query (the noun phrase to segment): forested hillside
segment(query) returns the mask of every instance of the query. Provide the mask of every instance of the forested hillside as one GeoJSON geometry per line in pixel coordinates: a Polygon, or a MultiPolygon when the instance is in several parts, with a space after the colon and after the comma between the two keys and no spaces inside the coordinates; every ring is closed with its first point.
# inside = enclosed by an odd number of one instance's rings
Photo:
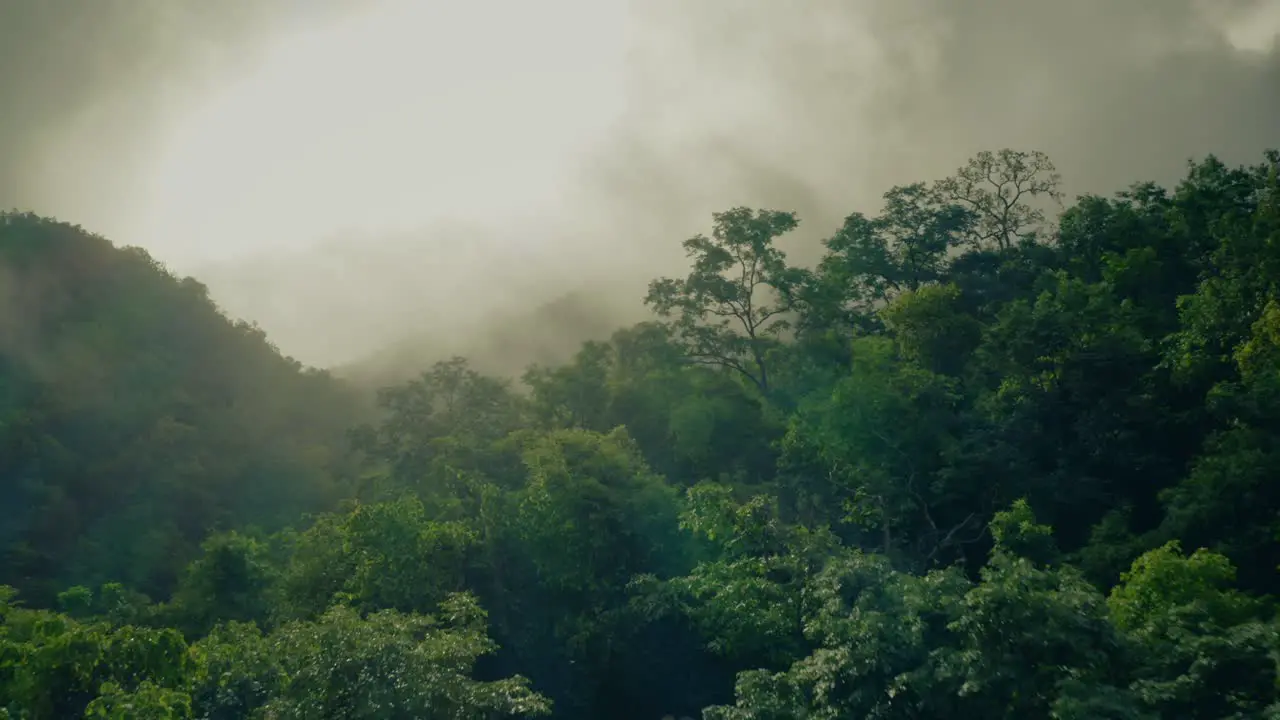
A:
{"type": "Polygon", "coordinates": [[[1113,197],[1063,198],[1052,162],[1039,152],[982,152],[947,178],[888,189],[882,209],[852,213],[827,238],[817,266],[793,265],[775,244],[802,220],[786,210],[735,208],[716,215],[709,232],[687,239],[688,272],[650,284],[651,320],[583,345],[571,363],[529,367],[518,380],[484,375],[463,357],[436,364],[411,381],[369,393],[283,358],[255,328],[225,320],[195,280],[177,280],[147,256],[52,220],[11,213],[0,222],[0,536],[0,717],[22,718],[706,718],[713,720],[988,718],[1280,718],[1280,477],[1280,152],[1244,168],[1197,160],[1176,188],[1140,183],[1113,197]]]}
{"type": "Polygon", "coordinates": [[[340,486],[340,447],[356,397],[324,375],[281,357],[254,326],[226,321],[196,280],[174,278],[140,248],[114,248],[108,241],[70,225],[25,214],[0,214],[0,519],[0,579],[20,589],[27,601],[45,603],[70,584],[119,581],[147,593],[166,593],[210,529],[255,526],[278,529],[306,512],[328,509],[347,491],[340,486]]]}

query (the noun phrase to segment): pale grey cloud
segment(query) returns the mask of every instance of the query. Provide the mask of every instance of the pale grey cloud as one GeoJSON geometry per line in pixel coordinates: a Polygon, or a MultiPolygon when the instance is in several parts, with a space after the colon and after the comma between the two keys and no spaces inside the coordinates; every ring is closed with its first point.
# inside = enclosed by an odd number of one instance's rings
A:
{"type": "Polygon", "coordinates": [[[648,277],[680,269],[679,240],[706,228],[712,211],[742,204],[797,210],[803,219],[796,256],[812,257],[816,242],[853,209],[872,210],[887,186],[944,176],[977,150],[1007,146],[1044,150],[1055,159],[1071,192],[1113,190],[1139,179],[1176,181],[1187,159],[1211,153],[1241,163],[1280,143],[1279,1],[1273,0],[770,0],[556,0],[532,15],[496,0],[467,15],[435,0],[384,0],[361,7],[422,9],[416,17],[387,15],[339,25],[295,13],[299,5],[232,0],[220,4],[159,0],[49,0],[48,5],[7,0],[0,10],[17,22],[0,22],[0,104],[21,110],[0,115],[0,201],[61,215],[64,207],[135,232],[163,257],[197,257],[217,243],[221,260],[206,273],[215,296],[234,314],[258,318],[285,350],[320,364],[350,359],[408,333],[458,340],[491,313],[533,307],[577,287],[620,322],[643,316],[638,300],[648,277]],[[285,31],[314,20],[314,46],[336,48],[329,62],[285,31]],[[159,145],[189,136],[160,175],[150,174],[159,145]],[[169,192],[160,212],[136,200],[159,181],[169,192]],[[318,83],[291,105],[278,96],[291,83],[318,83]],[[375,53],[364,34],[395,26],[375,53]],[[196,122],[180,118],[201,102],[215,108],[196,122]],[[96,143],[82,128],[89,117],[110,141],[96,143]],[[273,114],[257,122],[254,106],[273,114]]]}

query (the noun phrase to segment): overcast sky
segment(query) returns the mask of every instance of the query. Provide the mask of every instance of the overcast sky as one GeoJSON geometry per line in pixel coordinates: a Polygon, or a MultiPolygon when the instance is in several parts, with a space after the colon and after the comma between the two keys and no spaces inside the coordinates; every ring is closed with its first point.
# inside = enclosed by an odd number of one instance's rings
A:
{"type": "Polygon", "coordinates": [[[798,210],[804,237],[817,240],[853,209],[871,210],[890,184],[940,178],[978,150],[1008,146],[1047,151],[1074,191],[1111,191],[1137,179],[1175,180],[1188,158],[1214,152],[1233,162],[1252,162],[1264,148],[1280,146],[1280,0],[598,0],[370,0],[363,2],[277,0],[0,0],[0,203],[76,221],[123,244],[141,244],[178,271],[203,277],[229,312],[259,320],[286,351],[321,365],[348,360],[408,332],[465,328],[495,309],[549,298],[585,276],[632,303],[650,275],[677,267],[680,239],[705,229],[712,211],[743,204],[798,210]]]}

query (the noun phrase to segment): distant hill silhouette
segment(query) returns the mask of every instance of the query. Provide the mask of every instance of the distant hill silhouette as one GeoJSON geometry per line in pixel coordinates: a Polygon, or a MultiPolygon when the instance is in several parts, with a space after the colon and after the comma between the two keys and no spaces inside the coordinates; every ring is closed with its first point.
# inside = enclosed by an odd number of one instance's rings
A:
{"type": "Polygon", "coordinates": [[[71,582],[124,581],[151,593],[163,591],[209,531],[226,526],[277,526],[306,512],[328,508],[336,500],[344,434],[355,400],[338,380],[281,355],[256,326],[224,317],[199,281],[176,277],[140,248],[121,248],[76,226],[28,214],[0,213],[0,478],[0,575],[34,601],[71,582]]]}

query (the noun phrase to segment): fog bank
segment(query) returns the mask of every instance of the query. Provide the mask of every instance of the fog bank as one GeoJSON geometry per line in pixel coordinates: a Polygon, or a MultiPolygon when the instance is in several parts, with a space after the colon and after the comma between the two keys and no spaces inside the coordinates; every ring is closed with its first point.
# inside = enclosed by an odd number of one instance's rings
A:
{"type": "Polygon", "coordinates": [[[599,328],[644,317],[638,302],[649,277],[681,270],[680,240],[707,227],[711,212],[740,204],[797,210],[803,226],[790,246],[801,261],[813,258],[817,241],[855,209],[872,211],[889,185],[945,176],[976,151],[1007,146],[1045,151],[1055,160],[1071,192],[1111,192],[1139,179],[1175,182],[1189,158],[1215,153],[1230,162],[1250,162],[1266,147],[1280,146],[1280,3],[1273,0],[934,0],[773,2],[769,0],[554,0],[534,10],[514,0],[485,0],[464,11],[446,3],[381,0],[354,8],[282,2],[51,2],[46,5],[9,0],[0,29],[0,104],[23,109],[0,118],[0,201],[84,223],[122,243],[141,243],[181,271],[198,274],[229,313],[258,320],[285,352],[322,366],[351,362],[396,342],[420,346],[423,359],[486,337],[488,317],[512,318],[561,297],[582,298],[583,311],[529,320],[568,350],[599,328]]]}

